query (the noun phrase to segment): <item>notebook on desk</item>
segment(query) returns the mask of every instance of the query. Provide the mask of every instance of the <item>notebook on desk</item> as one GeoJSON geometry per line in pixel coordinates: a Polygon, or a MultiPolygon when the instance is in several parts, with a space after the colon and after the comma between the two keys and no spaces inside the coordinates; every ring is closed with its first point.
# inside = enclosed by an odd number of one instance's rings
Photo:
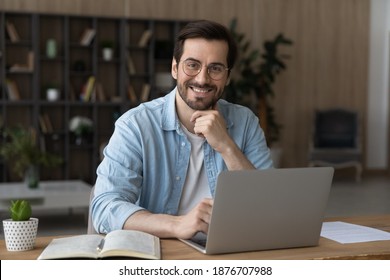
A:
{"type": "Polygon", "coordinates": [[[330,167],[310,167],[306,168],[294,168],[259,170],[229,171],[221,172],[218,177],[210,224],[207,235],[199,233],[190,240],[180,240],[206,254],[213,254],[263,250],[299,247],[316,246],[319,241],[321,228],[333,177],[334,169],[330,167]]]}

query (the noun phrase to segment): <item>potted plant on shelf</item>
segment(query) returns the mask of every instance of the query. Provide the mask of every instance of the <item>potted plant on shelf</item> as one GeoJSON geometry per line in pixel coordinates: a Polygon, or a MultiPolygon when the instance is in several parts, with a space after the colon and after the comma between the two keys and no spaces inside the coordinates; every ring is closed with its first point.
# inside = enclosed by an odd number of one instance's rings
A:
{"type": "Polygon", "coordinates": [[[60,97],[60,88],[58,84],[56,83],[50,83],[45,86],[46,92],[46,99],[49,101],[58,101],[60,97]]]}
{"type": "Polygon", "coordinates": [[[111,61],[113,57],[114,46],[114,42],[110,40],[105,40],[101,42],[102,54],[103,60],[107,61],[111,61]]]}
{"type": "Polygon", "coordinates": [[[81,116],[75,116],[70,120],[69,125],[69,130],[74,134],[75,138],[75,144],[78,145],[82,145],[88,140],[92,133],[93,129],[93,121],[89,118],[81,116]]]}
{"type": "Polygon", "coordinates": [[[31,205],[28,201],[24,200],[17,200],[15,201],[11,201],[11,205],[9,209],[11,218],[3,220],[4,235],[5,239],[6,247],[8,251],[21,251],[30,250],[34,248],[38,228],[38,224],[39,220],[31,217],[32,213],[31,205]]]}
{"type": "Polygon", "coordinates": [[[39,185],[39,166],[52,167],[62,164],[62,158],[57,155],[43,151],[39,148],[36,137],[36,132],[33,128],[27,129],[20,127],[10,128],[6,129],[3,133],[3,142],[0,146],[0,154],[4,159],[12,164],[14,172],[20,177],[25,179],[25,181],[29,188],[37,188],[39,185]]]}
{"type": "MultiPolygon", "coordinates": [[[[271,102],[274,96],[273,85],[278,74],[287,68],[284,61],[289,56],[278,53],[278,48],[282,45],[292,45],[292,40],[285,38],[283,34],[279,34],[272,40],[265,41],[263,45],[265,50],[262,52],[257,49],[251,49],[250,41],[246,39],[245,34],[237,32],[237,22],[235,18],[231,23],[230,29],[238,45],[239,57],[235,69],[233,69],[231,80],[225,91],[226,99],[231,102],[240,104],[251,108],[254,113],[259,116],[261,126],[264,131],[268,146],[272,148],[273,144],[279,140],[281,126],[276,119],[275,112],[271,102]]],[[[279,161],[275,157],[274,162],[279,161]]]]}

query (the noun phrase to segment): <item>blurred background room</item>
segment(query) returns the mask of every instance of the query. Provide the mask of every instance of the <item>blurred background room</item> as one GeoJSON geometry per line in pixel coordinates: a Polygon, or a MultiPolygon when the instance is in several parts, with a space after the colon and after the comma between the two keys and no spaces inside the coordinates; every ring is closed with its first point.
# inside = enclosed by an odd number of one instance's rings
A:
{"type": "MultiPolygon", "coordinates": [[[[301,167],[325,165],[335,166],[335,174],[326,214],[328,217],[378,214],[390,214],[389,61],[390,1],[381,0],[124,0],[0,0],[0,124],[3,135],[0,145],[4,146],[10,139],[3,134],[13,127],[20,126],[33,133],[39,150],[61,157],[61,163],[39,166],[39,187],[34,191],[42,193],[34,202],[38,206],[35,213],[40,219],[38,235],[81,234],[87,231],[89,191],[96,178],[96,168],[102,158],[102,151],[112,132],[114,122],[123,112],[141,103],[164,95],[175,86],[170,74],[174,37],[183,25],[194,19],[210,19],[229,26],[249,44],[249,50],[258,51],[260,56],[250,66],[258,78],[256,84],[264,74],[259,69],[259,65],[269,63],[278,68],[273,81],[269,85],[272,91],[262,94],[261,87],[239,88],[236,83],[242,79],[238,65],[232,74],[235,95],[226,94],[226,98],[236,102],[250,102],[267,135],[267,140],[279,168],[301,167]],[[46,181],[68,182],[65,193],[58,187],[53,195],[59,195],[48,205],[42,206],[52,193],[44,190],[46,181]],[[328,119],[318,113],[331,110],[351,113],[350,117],[338,118],[334,115],[328,119]],[[266,62],[261,55],[273,55],[265,46],[266,42],[277,48],[276,61],[266,62]],[[288,43],[274,43],[280,34],[288,43]],[[84,200],[76,203],[74,196],[84,200]]],[[[14,184],[23,183],[26,174],[20,176],[14,169],[18,159],[0,159],[0,214],[2,219],[7,218],[6,205],[14,184]]],[[[31,190],[21,192],[16,195],[29,197],[31,190]]]]}

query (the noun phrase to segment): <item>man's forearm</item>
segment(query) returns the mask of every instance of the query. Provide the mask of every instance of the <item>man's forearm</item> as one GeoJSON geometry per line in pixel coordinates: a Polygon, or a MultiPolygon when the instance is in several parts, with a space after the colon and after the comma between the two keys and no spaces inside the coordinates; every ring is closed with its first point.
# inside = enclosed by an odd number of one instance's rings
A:
{"type": "Polygon", "coordinates": [[[232,140],[232,141],[229,145],[221,154],[228,169],[229,170],[244,170],[255,169],[254,165],[250,162],[247,158],[232,140]]]}
{"type": "Polygon", "coordinates": [[[123,229],[132,230],[136,230],[146,232],[161,238],[168,238],[175,237],[174,230],[176,221],[179,217],[163,214],[153,214],[145,210],[139,211],[130,216],[126,221],[124,225],[123,229]]]}
{"type": "Polygon", "coordinates": [[[145,210],[139,211],[130,216],[125,222],[124,229],[138,230],[152,234],[161,238],[177,238],[188,239],[198,232],[202,232],[207,233],[212,210],[213,200],[209,198],[205,198],[186,215],[178,216],[163,214],[153,214],[145,210]]]}

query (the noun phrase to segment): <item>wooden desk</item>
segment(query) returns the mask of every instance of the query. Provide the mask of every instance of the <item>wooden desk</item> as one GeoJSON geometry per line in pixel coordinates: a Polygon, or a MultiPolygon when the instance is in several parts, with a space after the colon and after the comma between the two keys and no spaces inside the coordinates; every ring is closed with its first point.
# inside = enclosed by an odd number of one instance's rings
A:
{"type": "MultiPolygon", "coordinates": [[[[375,259],[390,260],[390,241],[380,241],[350,244],[341,244],[321,237],[319,246],[313,247],[260,251],[228,254],[212,255],[205,255],[196,251],[178,240],[172,239],[161,239],[162,259],[169,259],[173,260],[182,259],[189,259],[193,260],[212,259],[216,260],[229,259],[260,259],[275,260],[280,259],[285,260],[296,259],[300,260],[311,259],[375,259]]],[[[35,249],[30,251],[20,252],[8,252],[5,247],[5,240],[0,240],[0,260],[13,259],[36,259],[42,251],[54,237],[41,237],[37,239],[35,249]]],[[[344,218],[339,218],[325,219],[328,221],[342,221],[371,227],[390,232],[390,215],[385,215],[381,216],[354,217],[344,218]]]]}

